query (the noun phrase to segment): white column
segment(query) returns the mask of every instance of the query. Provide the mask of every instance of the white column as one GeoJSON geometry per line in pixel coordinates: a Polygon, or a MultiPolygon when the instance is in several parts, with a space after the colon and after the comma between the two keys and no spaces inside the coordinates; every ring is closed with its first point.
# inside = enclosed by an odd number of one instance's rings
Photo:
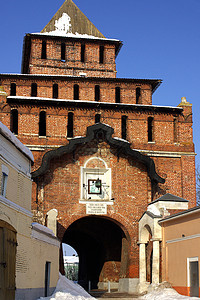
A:
{"type": "Polygon", "coordinates": [[[141,283],[146,282],[146,250],[145,243],[140,243],[139,246],[139,282],[141,283]]]}
{"type": "Polygon", "coordinates": [[[152,283],[156,283],[155,284],[159,283],[159,278],[160,262],[160,253],[159,240],[153,240],[153,256],[152,273],[152,283]]]}

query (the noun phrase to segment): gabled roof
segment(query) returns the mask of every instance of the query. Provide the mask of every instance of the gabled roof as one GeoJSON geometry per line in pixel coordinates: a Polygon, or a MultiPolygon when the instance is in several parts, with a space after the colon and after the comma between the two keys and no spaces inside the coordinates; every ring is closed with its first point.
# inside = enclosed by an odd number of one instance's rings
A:
{"type": "Polygon", "coordinates": [[[68,34],[67,33],[86,35],[95,36],[95,37],[104,38],[104,36],[94,25],[81,11],[75,4],[72,0],[66,0],[50,21],[44,28],[41,32],[43,33],[56,32],[60,33],[61,32],[68,34]]]}
{"type": "Polygon", "coordinates": [[[189,201],[185,199],[174,195],[169,193],[168,193],[164,195],[155,200],[149,204],[149,205],[153,203],[155,203],[159,201],[165,201],[180,202],[189,202],[189,201]]]}
{"type": "Polygon", "coordinates": [[[86,137],[76,137],[69,140],[69,144],[62,146],[57,149],[46,152],[43,157],[41,166],[37,170],[32,173],[32,179],[37,180],[36,178],[45,174],[48,170],[50,166],[50,161],[55,158],[57,158],[69,153],[73,153],[77,146],[86,144],[94,139],[99,139],[99,136],[102,136],[109,145],[118,149],[118,155],[124,154],[141,163],[145,165],[147,169],[147,172],[152,182],[159,183],[164,183],[165,179],[162,178],[156,173],[154,161],[149,157],[140,153],[139,151],[131,149],[130,144],[128,141],[121,139],[112,137],[114,130],[113,128],[106,124],[98,123],[91,126],[87,127],[87,132],[86,137]]]}

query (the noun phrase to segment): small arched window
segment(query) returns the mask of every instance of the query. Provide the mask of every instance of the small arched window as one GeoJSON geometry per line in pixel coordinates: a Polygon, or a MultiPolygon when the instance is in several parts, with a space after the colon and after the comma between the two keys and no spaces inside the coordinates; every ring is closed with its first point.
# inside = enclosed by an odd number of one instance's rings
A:
{"type": "Polygon", "coordinates": [[[122,116],[121,125],[122,139],[126,140],[127,138],[127,116],[123,115],[125,116],[122,116]]]}
{"type": "Polygon", "coordinates": [[[10,88],[10,96],[16,96],[16,83],[11,83],[10,88]]]}
{"type": "Polygon", "coordinates": [[[56,99],[58,98],[58,84],[53,84],[53,98],[56,99]]]}
{"type": "Polygon", "coordinates": [[[18,135],[18,111],[17,109],[13,109],[12,111],[11,109],[10,122],[10,128],[11,132],[12,132],[16,135],[18,135]]]}
{"type": "Polygon", "coordinates": [[[79,100],[79,85],[75,84],[74,87],[74,100],[79,100]]]}
{"type": "Polygon", "coordinates": [[[85,44],[82,44],[81,47],[81,62],[85,62],[85,44]]]}
{"type": "Polygon", "coordinates": [[[95,117],[95,123],[100,123],[101,115],[100,114],[96,114],[95,117]]]}
{"type": "Polygon", "coordinates": [[[31,96],[33,97],[37,97],[37,84],[36,83],[32,83],[31,86],[31,96]]]}
{"type": "Polygon", "coordinates": [[[153,117],[149,117],[148,120],[148,142],[152,142],[153,140],[153,121],[154,121],[153,117]]]}
{"type": "Polygon", "coordinates": [[[74,114],[71,112],[68,113],[68,117],[67,132],[67,137],[68,137],[72,138],[73,136],[74,119],[74,114]]]}
{"type": "Polygon", "coordinates": [[[121,101],[121,92],[120,87],[116,87],[115,90],[115,101],[116,103],[120,103],[121,101]]]}
{"type": "Polygon", "coordinates": [[[46,51],[46,41],[43,41],[42,44],[41,59],[46,59],[47,58],[46,51]]]}
{"type": "Polygon", "coordinates": [[[61,43],[61,60],[64,61],[65,61],[66,57],[65,58],[66,54],[66,48],[65,43],[61,43]]]}
{"type": "Polygon", "coordinates": [[[136,104],[139,104],[140,103],[141,93],[141,89],[142,88],[138,87],[136,89],[136,104]]]}
{"type": "Polygon", "coordinates": [[[102,64],[104,63],[104,46],[100,46],[99,51],[99,63],[102,64]]]}
{"type": "Polygon", "coordinates": [[[45,111],[41,111],[39,115],[39,136],[46,136],[46,113],[45,111]]]}
{"type": "Polygon", "coordinates": [[[99,101],[100,99],[100,86],[99,85],[95,85],[95,101],[99,101]]]}

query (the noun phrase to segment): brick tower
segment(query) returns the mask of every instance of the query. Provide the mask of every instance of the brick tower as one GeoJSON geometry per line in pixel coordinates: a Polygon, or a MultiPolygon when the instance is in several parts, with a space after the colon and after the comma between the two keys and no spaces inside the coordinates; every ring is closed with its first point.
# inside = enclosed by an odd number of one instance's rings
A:
{"type": "MultiPolygon", "coordinates": [[[[40,33],[26,34],[24,41],[22,67],[22,74],[0,74],[0,120],[17,135],[19,139],[33,151],[35,161],[33,172],[33,189],[32,208],[34,219],[44,224],[48,221],[49,211],[57,209],[57,234],[61,241],[74,247],[80,256],[79,281],[85,288],[90,280],[93,287],[104,287],[109,280],[113,287],[117,287],[119,282],[132,280],[136,286],[138,282],[139,272],[138,223],[150,203],[160,197],[170,194],[189,200],[189,207],[195,206],[195,157],[192,130],[192,107],[184,97],[178,107],[152,105],[152,96],[161,83],[159,79],[131,79],[117,78],[115,60],[122,45],[121,41],[104,37],[71,0],[66,0],[52,19],[40,33]]],[[[149,247],[149,253],[153,250],[149,247]]]]}

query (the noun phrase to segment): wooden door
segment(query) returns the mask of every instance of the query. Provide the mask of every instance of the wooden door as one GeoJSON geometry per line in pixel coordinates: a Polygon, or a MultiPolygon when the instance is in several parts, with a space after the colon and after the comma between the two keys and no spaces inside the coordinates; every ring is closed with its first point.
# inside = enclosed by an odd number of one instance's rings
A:
{"type": "Polygon", "coordinates": [[[0,221],[0,276],[0,299],[9,300],[15,299],[15,279],[16,259],[16,248],[17,244],[16,239],[16,231],[8,224],[6,222],[0,221]]]}

